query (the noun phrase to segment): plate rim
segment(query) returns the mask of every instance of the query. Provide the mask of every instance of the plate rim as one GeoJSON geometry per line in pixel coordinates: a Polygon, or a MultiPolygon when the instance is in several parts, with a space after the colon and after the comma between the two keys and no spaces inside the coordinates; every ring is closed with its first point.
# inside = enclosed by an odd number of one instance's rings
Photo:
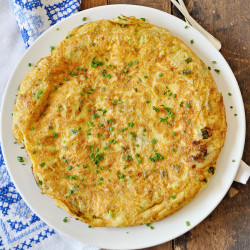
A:
{"type": "MultiPolygon", "coordinates": [[[[21,57],[19,61],[16,65],[10,76],[4,92],[1,108],[1,131],[0,131],[2,150],[3,154],[8,171],[15,186],[25,202],[26,202],[33,212],[37,214],[44,222],[53,228],[55,228],[52,224],[41,216],[39,211],[35,211],[26,198],[20,190],[21,190],[12,173],[12,169],[8,166],[7,153],[5,150],[4,141],[5,141],[3,128],[4,120],[3,113],[4,115],[3,109],[6,104],[7,94],[12,82],[16,72],[24,58],[29,52],[35,46],[36,42],[41,40],[54,28],[61,25],[62,23],[67,22],[72,19],[76,16],[79,16],[83,13],[98,9],[111,9],[114,7],[119,6],[120,8],[124,7],[143,8],[149,9],[154,12],[157,11],[183,22],[184,25],[186,23],[177,17],[158,9],[153,8],[145,6],[130,4],[115,4],[109,5],[99,6],[84,10],[74,14],[69,17],[64,19],[61,21],[50,27],[40,36],[37,39],[25,52],[21,57]]],[[[167,242],[185,233],[193,228],[198,224],[202,222],[207,216],[213,212],[215,208],[219,205],[229,189],[236,175],[239,166],[239,162],[235,172],[234,177],[232,181],[228,182],[228,186],[227,190],[221,197],[220,201],[211,208],[209,213],[201,218],[198,223],[192,225],[185,231],[180,233],[176,236],[170,239],[162,239],[161,241],[155,242],[151,244],[142,244],[138,247],[133,248],[129,248],[129,249],[138,249],[153,246],[167,242]]],[[[240,152],[238,156],[241,160],[243,153],[245,144],[246,130],[246,121],[244,105],[243,100],[239,86],[230,66],[220,52],[218,50],[218,55],[224,60],[228,67],[231,72],[233,79],[236,83],[240,96],[240,105],[243,112],[244,113],[242,122],[243,128],[244,139],[242,139],[243,143],[240,152]]],[[[69,234],[59,228],[56,228],[57,231],[77,241],[80,241],[69,234]]],[[[202,36],[213,46],[199,31],[192,27],[197,33],[202,36]]],[[[87,244],[86,241],[81,241],[82,243],[87,244]]],[[[128,249],[128,248],[117,248],[115,249],[128,249]]],[[[98,247],[104,247],[99,245],[98,245],[98,247]]]]}

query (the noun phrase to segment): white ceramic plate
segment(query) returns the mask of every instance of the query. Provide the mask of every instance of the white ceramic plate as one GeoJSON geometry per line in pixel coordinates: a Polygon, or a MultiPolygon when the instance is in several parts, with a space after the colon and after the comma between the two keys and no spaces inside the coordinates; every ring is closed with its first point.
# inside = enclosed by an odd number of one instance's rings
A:
{"type": "Polygon", "coordinates": [[[231,185],[236,174],[243,152],[245,137],[245,116],[242,98],[237,82],[229,66],[221,54],[197,31],[191,27],[185,29],[186,23],[170,14],[151,8],[132,5],[110,5],[89,9],[76,14],[53,26],[37,39],[35,43],[27,50],[14,71],[7,86],[3,101],[1,119],[1,132],[3,153],[10,174],[18,190],[25,201],[41,219],[58,231],[74,239],[90,245],[112,249],[134,249],[147,247],[166,242],[183,234],[195,226],[207,217],[221,201],[231,185]],[[50,46],[56,46],[66,35],[71,29],[84,23],[82,17],[87,17],[86,22],[116,17],[121,14],[139,18],[144,17],[147,21],[170,30],[172,34],[184,41],[207,65],[212,67],[212,73],[219,90],[223,94],[227,117],[228,128],[225,145],[219,157],[216,173],[211,179],[208,186],[190,203],[179,211],[165,219],[152,225],[156,228],[152,230],[144,225],[124,228],[88,228],[88,225],[71,218],[68,224],[62,221],[68,214],[54,205],[54,201],[41,193],[33,178],[30,168],[31,164],[25,151],[20,149],[20,145],[13,144],[14,140],[11,128],[12,120],[11,115],[18,86],[23,78],[29,71],[28,63],[34,64],[42,57],[46,56],[50,50],[50,46]],[[25,167],[17,161],[17,156],[23,156],[25,160],[25,167]],[[215,73],[214,68],[220,69],[220,74],[215,73]],[[186,221],[190,221],[190,226],[186,226],[186,221]],[[192,38],[195,44],[189,43],[192,38]],[[230,91],[232,96],[227,95],[230,91]],[[216,60],[216,64],[211,63],[216,60]]]}

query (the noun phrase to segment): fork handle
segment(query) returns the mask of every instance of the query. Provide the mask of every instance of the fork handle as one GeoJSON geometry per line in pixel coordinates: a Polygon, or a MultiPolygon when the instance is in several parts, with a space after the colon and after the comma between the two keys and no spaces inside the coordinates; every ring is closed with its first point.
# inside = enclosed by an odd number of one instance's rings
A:
{"type": "Polygon", "coordinates": [[[188,11],[181,6],[180,5],[176,0],[171,0],[171,1],[184,16],[193,27],[195,28],[207,38],[213,45],[217,50],[220,50],[221,48],[221,44],[219,40],[218,40],[208,32],[200,25],[189,15],[188,11]]]}

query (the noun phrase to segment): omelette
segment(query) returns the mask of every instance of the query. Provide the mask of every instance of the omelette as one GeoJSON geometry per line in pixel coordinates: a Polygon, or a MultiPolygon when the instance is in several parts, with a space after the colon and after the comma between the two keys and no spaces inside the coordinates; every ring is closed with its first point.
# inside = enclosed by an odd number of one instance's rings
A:
{"type": "Polygon", "coordinates": [[[216,162],[225,140],[227,126],[223,99],[208,68],[191,49],[167,30],[133,17],[121,16],[116,18],[91,22],[73,29],[47,57],[43,58],[33,67],[20,84],[13,112],[13,132],[16,139],[24,144],[32,163],[33,175],[42,192],[55,200],[56,205],[65,210],[72,216],[92,226],[99,227],[113,227],[130,226],[159,221],[180,209],[194,198],[208,183],[216,168],[216,162]]]}

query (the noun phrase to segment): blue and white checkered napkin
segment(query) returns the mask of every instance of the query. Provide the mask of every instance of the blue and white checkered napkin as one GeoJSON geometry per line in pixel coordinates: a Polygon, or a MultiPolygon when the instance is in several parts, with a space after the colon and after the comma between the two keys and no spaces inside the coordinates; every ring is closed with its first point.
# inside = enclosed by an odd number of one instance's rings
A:
{"type": "MultiPolygon", "coordinates": [[[[95,250],[98,248],[90,247],[70,239],[62,235],[47,225],[34,213],[30,209],[19,194],[11,180],[4,162],[2,152],[0,146],[0,250],[5,249],[26,249],[67,250],[95,250]]],[[[35,39],[51,25],[75,12],[79,10],[81,0],[10,0],[12,8],[14,12],[27,49],[35,39]]],[[[0,81],[1,87],[5,87],[10,73],[10,69],[13,70],[13,61],[17,61],[19,53],[23,52],[23,46],[20,37],[20,33],[16,31],[16,25],[7,0],[0,0],[0,21],[6,23],[7,25],[0,26],[0,30],[6,34],[5,38],[0,40],[0,44],[1,54],[4,60],[4,64],[0,62],[0,73],[5,77],[5,81],[0,81]]],[[[0,101],[2,98],[2,91],[0,91],[0,101]]]]}
{"type": "Polygon", "coordinates": [[[10,0],[13,10],[17,20],[18,25],[20,29],[26,48],[27,48],[47,29],[52,25],[76,12],[80,10],[81,0],[10,0]]]}

